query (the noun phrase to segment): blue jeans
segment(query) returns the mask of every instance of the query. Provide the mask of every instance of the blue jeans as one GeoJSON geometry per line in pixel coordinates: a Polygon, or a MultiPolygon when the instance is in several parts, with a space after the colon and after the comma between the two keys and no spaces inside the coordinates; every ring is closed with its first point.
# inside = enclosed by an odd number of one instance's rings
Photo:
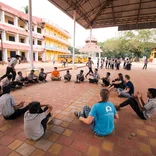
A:
{"type": "MultiPolygon", "coordinates": [[[[78,114],[79,118],[80,116],[86,118],[88,117],[91,110],[91,108],[87,106],[84,106],[82,110],[82,112],[81,110],[78,114]]],[[[95,121],[94,119],[90,125],[91,130],[94,131],[95,121]]]]}
{"type": "Polygon", "coordinates": [[[117,88],[118,95],[122,97],[130,98],[131,96],[129,93],[125,92],[124,93],[122,88],[117,88]]]}

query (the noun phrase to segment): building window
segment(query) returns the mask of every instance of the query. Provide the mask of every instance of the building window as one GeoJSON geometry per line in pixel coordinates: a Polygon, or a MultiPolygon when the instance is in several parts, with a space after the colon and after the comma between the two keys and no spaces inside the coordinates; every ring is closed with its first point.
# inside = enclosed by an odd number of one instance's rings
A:
{"type": "Polygon", "coordinates": [[[11,41],[15,42],[15,37],[13,36],[9,36],[9,41],[11,41]]]}
{"type": "Polygon", "coordinates": [[[8,23],[12,25],[14,25],[14,22],[9,20],[8,19],[8,23]]]}
{"type": "Polygon", "coordinates": [[[25,42],[24,38],[21,38],[20,41],[21,43],[25,43],[25,42]]]}
{"type": "Polygon", "coordinates": [[[37,27],[37,33],[40,33],[41,35],[41,28],[37,27]]]}
{"type": "Polygon", "coordinates": [[[42,45],[42,41],[38,40],[37,43],[38,45],[42,45]]]}

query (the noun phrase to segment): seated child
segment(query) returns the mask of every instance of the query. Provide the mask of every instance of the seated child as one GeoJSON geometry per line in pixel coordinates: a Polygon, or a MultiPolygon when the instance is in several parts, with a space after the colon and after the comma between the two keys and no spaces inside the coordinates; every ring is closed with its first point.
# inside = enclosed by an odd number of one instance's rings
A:
{"type": "Polygon", "coordinates": [[[47,82],[46,78],[47,76],[47,74],[45,73],[43,68],[41,68],[41,70],[39,74],[39,81],[47,82]]]}
{"type": "Polygon", "coordinates": [[[28,83],[28,78],[27,77],[23,77],[23,75],[21,71],[20,72],[19,70],[18,75],[16,78],[16,84],[19,86],[25,86],[23,85],[28,83]]]}
{"type": "Polygon", "coordinates": [[[16,82],[14,80],[13,82],[11,81],[13,76],[14,75],[8,74],[6,78],[2,81],[2,88],[6,86],[8,86],[12,89],[14,89],[16,86],[16,82]]]}
{"type": "Polygon", "coordinates": [[[145,103],[142,97],[142,94],[138,92],[130,98],[125,101],[119,105],[117,106],[116,107],[117,111],[118,110],[123,107],[125,107],[129,105],[130,105],[133,110],[141,119],[146,120],[150,118],[151,118],[151,117],[156,111],[156,89],[154,88],[149,88],[147,92],[147,95],[148,101],[146,102],[145,103]]]}
{"type": "Polygon", "coordinates": [[[102,86],[104,87],[108,87],[110,84],[110,74],[111,76],[110,72],[107,72],[106,77],[104,77],[101,79],[103,83],[102,86]]]}
{"type": "Polygon", "coordinates": [[[114,129],[114,118],[118,119],[119,117],[116,111],[115,107],[112,103],[108,101],[109,97],[109,91],[106,89],[102,89],[100,92],[101,101],[93,105],[93,107],[91,108],[87,106],[85,106],[81,112],[77,112],[73,113],[78,117],[80,121],[84,122],[85,124],[89,124],[93,132],[98,136],[103,136],[108,135],[112,133],[114,129]]]}
{"type": "Polygon", "coordinates": [[[108,86],[109,91],[113,89],[114,88],[120,88],[124,89],[125,87],[124,82],[123,75],[124,74],[120,73],[118,74],[118,78],[112,81],[112,85],[111,83],[109,87],[108,86]]]}
{"type": "Polygon", "coordinates": [[[100,78],[100,77],[98,73],[98,69],[96,68],[93,74],[89,74],[94,78],[89,78],[89,83],[98,83],[98,82],[100,78]]]}
{"type": "Polygon", "coordinates": [[[30,103],[30,105],[29,109],[24,115],[24,129],[26,136],[30,139],[35,140],[39,139],[46,131],[46,129],[47,123],[48,121],[51,116],[52,107],[48,105],[40,105],[40,103],[38,102],[34,102],[30,103]],[[46,107],[42,110],[41,106],[42,107],[44,107],[44,106],[46,107]]]}
{"type": "Polygon", "coordinates": [[[64,78],[65,82],[66,82],[70,81],[72,76],[71,75],[69,70],[67,70],[67,72],[64,76],[64,78]]]}
{"type": "Polygon", "coordinates": [[[51,80],[54,81],[60,81],[61,80],[60,73],[57,69],[57,67],[54,67],[54,71],[52,71],[51,76],[51,80]]]}
{"type": "Polygon", "coordinates": [[[77,74],[75,83],[79,83],[84,81],[84,76],[83,72],[85,71],[81,70],[80,69],[80,74],[77,74]]]}
{"type": "Polygon", "coordinates": [[[30,74],[28,76],[28,83],[38,83],[39,81],[38,82],[38,77],[33,73],[36,71],[32,70],[31,70],[30,74]]]}
{"type": "Polygon", "coordinates": [[[28,110],[29,106],[28,104],[26,107],[23,107],[23,106],[25,102],[23,101],[21,101],[17,106],[13,97],[13,96],[10,95],[11,89],[9,86],[5,86],[3,89],[3,94],[0,98],[0,111],[1,115],[5,118],[4,119],[8,120],[12,120],[15,119],[23,114],[28,110]]]}

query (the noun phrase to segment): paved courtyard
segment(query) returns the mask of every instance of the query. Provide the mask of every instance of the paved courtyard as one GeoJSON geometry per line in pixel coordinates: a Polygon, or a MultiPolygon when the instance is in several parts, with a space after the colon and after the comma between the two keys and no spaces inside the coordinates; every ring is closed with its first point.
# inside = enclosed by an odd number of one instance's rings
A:
{"type": "MultiPolygon", "coordinates": [[[[99,92],[101,88],[100,84],[90,84],[86,82],[79,84],[74,84],[75,75],[80,71],[78,70],[71,71],[73,75],[72,81],[68,83],[60,82],[51,82],[48,77],[48,83],[42,83],[24,88],[20,90],[17,90],[11,93],[14,96],[17,103],[24,99],[27,104],[32,101],[39,101],[43,104],[49,104],[53,106],[53,113],[54,117],[53,124],[49,124],[46,134],[38,141],[33,141],[26,138],[23,128],[23,116],[14,121],[7,121],[0,117],[0,156],[39,156],[111,156],[151,156],[156,155],[156,118],[154,117],[148,121],[144,121],[137,117],[130,107],[124,108],[118,112],[120,118],[115,121],[115,129],[112,135],[100,138],[94,135],[91,131],[88,126],[82,123],[76,118],[74,117],[73,112],[77,110],[78,112],[85,104],[90,106],[99,101],[99,92]],[[131,136],[131,133],[135,133],[137,136],[131,136]]],[[[146,92],[149,87],[156,87],[156,66],[151,64],[148,70],[142,70],[141,68],[142,64],[135,63],[133,66],[131,71],[119,70],[124,74],[129,74],[135,86],[135,90],[138,90],[144,93],[144,99],[146,99],[146,92]]],[[[116,92],[112,91],[110,97],[110,101],[116,105],[122,102],[124,99],[118,98],[116,92]]],[[[113,80],[119,71],[102,69],[99,70],[101,77],[105,75],[107,71],[111,71],[111,76],[113,80]]],[[[87,68],[83,68],[86,73],[87,68]]],[[[61,75],[65,74],[61,71],[61,75]]]]}

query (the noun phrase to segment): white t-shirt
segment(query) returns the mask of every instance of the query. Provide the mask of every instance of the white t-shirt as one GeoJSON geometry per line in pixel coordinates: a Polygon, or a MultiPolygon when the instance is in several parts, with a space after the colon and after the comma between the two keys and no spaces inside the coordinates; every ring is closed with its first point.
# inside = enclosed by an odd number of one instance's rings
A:
{"type": "Polygon", "coordinates": [[[30,114],[28,110],[24,115],[24,130],[26,135],[29,139],[36,140],[40,138],[44,133],[44,129],[41,123],[41,122],[45,117],[46,119],[46,113],[44,112],[40,114],[30,114]]]}
{"type": "Polygon", "coordinates": [[[8,67],[12,67],[13,64],[14,68],[17,63],[17,59],[15,58],[11,58],[10,63],[9,61],[8,67]]]}
{"type": "Polygon", "coordinates": [[[16,81],[20,81],[24,78],[23,77],[19,75],[16,77],[16,81]]]}
{"type": "Polygon", "coordinates": [[[7,78],[3,81],[2,82],[2,88],[9,85],[10,84],[10,80],[7,78]]]}
{"type": "Polygon", "coordinates": [[[12,96],[9,94],[5,94],[1,96],[0,99],[0,114],[5,117],[8,117],[14,113],[15,111],[13,106],[15,106],[15,101],[13,97],[14,96],[12,96]]]}

